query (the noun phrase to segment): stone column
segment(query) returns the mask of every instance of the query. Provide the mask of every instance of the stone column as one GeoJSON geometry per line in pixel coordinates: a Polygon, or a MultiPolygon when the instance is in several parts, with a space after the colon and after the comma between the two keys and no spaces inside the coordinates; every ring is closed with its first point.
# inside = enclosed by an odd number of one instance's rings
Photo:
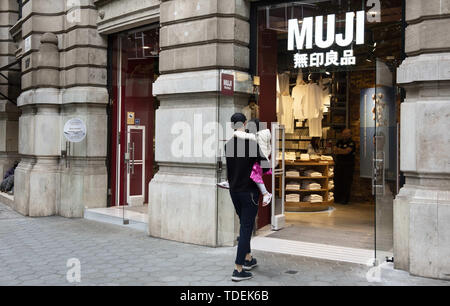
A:
{"type": "Polygon", "coordinates": [[[107,46],[106,39],[98,34],[96,27],[97,11],[92,0],[68,1],[52,0],[33,0],[25,3],[23,9],[22,39],[30,41],[31,50],[24,50],[22,57],[22,92],[18,104],[22,111],[20,121],[19,152],[22,156],[15,180],[15,209],[23,214],[33,216],[60,215],[66,217],[82,217],[84,207],[105,207],[107,194],[106,148],[107,136],[107,117],[106,108],[108,101],[106,70],[107,46]],[[64,124],[70,119],[75,117],[83,120],[87,127],[87,136],[81,143],[71,144],[68,158],[61,158],[61,151],[66,148],[66,141],[63,135],[64,124]]]}
{"type": "MultiPolygon", "coordinates": [[[[18,158],[17,137],[18,139],[18,125],[19,111],[15,104],[6,99],[0,95],[0,180],[2,180],[4,174],[13,164],[18,158]]],[[[16,23],[18,16],[18,9],[17,2],[13,0],[5,0],[0,2],[0,67],[3,67],[16,61],[15,54],[16,46],[8,30],[16,23]]],[[[19,93],[20,75],[20,69],[19,64],[0,71],[0,92],[11,100],[16,102],[17,97],[19,93]]]]}
{"type": "Polygon", "coordinates": [[[215,149],[223,145],[224,132],[210,130],[211,124],[218,122],[224,127],[233,113],[242,109],[247,103],[251,86],[250,77],[247,72],[249,67],[249,2],[242,0],[173,0],[161,2],[161,33],[160,76],[154,85],[153,92],[161,102],[156,114],[156,160],[159,166],[159,171],[151,182],[149,188],[149,235],[157,237],[207,246],[234,245],[238,224],[228,192],[217,189],[216,154],[207,154],[207,147],[215,149]],[[234,97],[219,96],[220,75],[222,68],[235,75],[236,85],[234,97]],[[179,148],[185,148],[185,154],[178,154],[179,148]]]}
{"type": "Polygon", "coordinates": [[[428,277],[450,279],[450,133],[450,13],[450,0],[406,0],[406,17],[408,24],[406,31],[406,52],[408,57],[398,70],[398,83],[406,88],[407,96],[401,107],[401,169],[406,177],[406,183],[395,200],[394,209],[394,255],[396,268],[408,271],[412,274],[428,277]]]}

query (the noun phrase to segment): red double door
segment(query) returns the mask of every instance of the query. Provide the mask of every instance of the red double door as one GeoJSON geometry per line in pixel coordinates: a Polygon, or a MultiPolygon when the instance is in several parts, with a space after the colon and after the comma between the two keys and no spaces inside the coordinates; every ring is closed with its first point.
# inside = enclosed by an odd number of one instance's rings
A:
{"type": "Polygon", "coordinates": [[[112,38],[113,47],[112,64],[113,99],[112,113],[111,170],[111,206],[127,205],[138,206],[148,203],[148,185],[154,174],[154,138],[156,101],[152,94],[152,86],[158,71],[158,62],[159,44],[158,29],[142,31],[134,31],[117,35],[112,38]]]}

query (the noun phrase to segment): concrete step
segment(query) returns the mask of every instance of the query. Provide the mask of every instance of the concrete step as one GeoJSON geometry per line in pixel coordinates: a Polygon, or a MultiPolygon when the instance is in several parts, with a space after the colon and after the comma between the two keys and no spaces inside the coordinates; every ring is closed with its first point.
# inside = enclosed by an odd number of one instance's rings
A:
{"type": "Polygon", "coordinates": [[[85,209],[84,214],[84,218],[89,220],[111,224],[117,225],[125,227],[132,228],[139,231],[147,232],[148,225],[147,227],[148,222],[147,213],[140,212],[131,210],[127,207],[109,207],[107,208],[101,208],[85,209]],[[129,224],[123,224],[124,216],[126,220],[129,220],[129,224]]]}

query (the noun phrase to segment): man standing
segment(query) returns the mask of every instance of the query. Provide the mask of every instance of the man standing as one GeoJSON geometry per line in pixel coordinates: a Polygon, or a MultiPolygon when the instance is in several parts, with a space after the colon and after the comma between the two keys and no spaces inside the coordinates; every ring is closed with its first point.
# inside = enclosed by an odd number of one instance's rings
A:
{"type": "MultiPolygon", "coordinates": [[[[231,118],[234,130],[233,138],[226,143],[225,148],[227,167],[227,174],[230,190],[230,195],[237,214],[240,220],[240,231],[236,258],[235,262],[236,268],[233,272],[232,277],[232,281],[238,281],[247,280],[252,278],[252,274],[248,271],[257,266],[257,260],[251,256],[250,242],[253,229],[255,224],[255,220],[258,210],[259,191],[256,184],[250,177],[253,166],[256,162],[267,161],[263,156],[256,141],[251,139],[245,131],[247,120],[245,116],[241,113],[236,113],[231,118]]],[[[266,163],[262,163],[261,166],[264,170],[266,163]]]]}
{"type": "Polygon", "coordinates": [[[337,142],[335,150],[336,157],[335,174],[335,184],[336,188],[335,193],[335,199],[337,203],[348,204],[350,199],[350,195],[353,178],[355,163],[355,150],[356,148],[355,143],[352,139],[351,129],[345,129],[342,133],[342,138],[337,142]]]}

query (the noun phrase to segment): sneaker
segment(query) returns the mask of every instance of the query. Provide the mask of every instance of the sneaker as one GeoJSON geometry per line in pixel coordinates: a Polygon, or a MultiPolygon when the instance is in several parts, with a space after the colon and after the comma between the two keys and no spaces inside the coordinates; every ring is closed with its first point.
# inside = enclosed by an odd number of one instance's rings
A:
{"type": "Polygon", "coordinates": [[[257,260],[254,258],[253,258],[249,261],[246,260],[244,263],[243,267],[243,271],[244,270],[248,271],[253,269],[253,268],[257,266],[257,260]]]}
{"type": "Polygon", "coordinates": [[[244,269],[240,272],[237,271],[239,270],[234,270],[232,276],[231,280],[237,282],[251,279],[253,277],[252,273],[246,272],[244,269]]]}
{"type": "Polygon", "coordinates": [[[263,196],[263,205],[264,207],[270,204],[272,199],[272,195],[271,193],[267,193],[267,194],[263,196]]]}
{"type": "Polygon", "coordinates": [[[217,185],[218,187],[224,189],[228,189],[230,188],[229,185],[228,181],[223,181],[225,182],[217,183],[217,185]]]}

